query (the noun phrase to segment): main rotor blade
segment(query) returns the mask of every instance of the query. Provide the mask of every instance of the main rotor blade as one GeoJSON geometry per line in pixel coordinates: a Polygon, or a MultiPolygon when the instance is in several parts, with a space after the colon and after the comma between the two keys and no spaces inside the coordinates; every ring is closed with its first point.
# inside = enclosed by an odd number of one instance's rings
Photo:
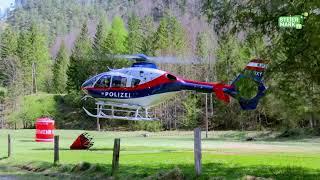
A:
{"type": "Polygon", "coordinates": [[[159,63],[172,64],[199,64],[199,61],[194,60],[185,58],[175,57],[165,56],[162,56],[158,57],[149,57],[149,60],[155,63],[159,63]]]}
{"type": "Polygon", "coordinates": [[[140,57],[136,55],[108,55],[108,57],[115,58],[121,58],[130,60],[139,59],[140,57]]]}
{"type": "Polygon", "coordinates": [[[155,63],[164,64],[198,64],[202,63],[196,58],[185,58],[169,56],[162,56],[152,57],[144,55],[138,54],[136,55],[108,55],[109,57],[114,58],[120,58],[131,60],[142,61],[155,63]]]}

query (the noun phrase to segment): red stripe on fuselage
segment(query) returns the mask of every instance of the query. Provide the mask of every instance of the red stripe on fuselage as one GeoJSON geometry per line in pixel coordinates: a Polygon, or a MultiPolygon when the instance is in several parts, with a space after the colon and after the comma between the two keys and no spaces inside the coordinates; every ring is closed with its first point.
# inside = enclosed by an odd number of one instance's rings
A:
{"type": "MultiPolygon", "coordinates": [[[[206,85],[214,87],[214,86],[219,85],[219,89],[222,88],[233,88],[231,85],[218,83],[216,82],[202,82],[191,80],[187,80],[179,78],[176,79],[178,80],[171,80],[166,77],[167,73],[166,73],[150,81],[143,84],[138,85],[134,87],[111,87],[107,88],[93,87],[88,87],[83,89],[89,90],[93,90],[110,91],[132,91],[141,90],[154,87],[159,85],[164,84],[173,83],[179,81],[183,81],[187,83],[191,83],[201,85],[206,85]]],[[[213,88],[213,91],[215,91],[215,88],[213,88]]]]}
{"type": "Polygon", "coordinates": [[[166,74],[164,74],[150,81],[143,84],[138,85],[134,87],[110,87],[106,88],[94,87],[89,87],[84,89],[91,90],[101,90],[116,91],[120,91],[118,90],[125,91],[132,91],[146,89],[150,87],[154,87],[159,85],[162,84],[171,83],[176,81],[170,80],[166,77],[166,74]]]}
{"type": "Polygon", "coordinates": [[[266,68],[260,67],[246,66],[246,68],[244,69],[249,70],[260,71],[264,71],[265,69],[266,68]]]}

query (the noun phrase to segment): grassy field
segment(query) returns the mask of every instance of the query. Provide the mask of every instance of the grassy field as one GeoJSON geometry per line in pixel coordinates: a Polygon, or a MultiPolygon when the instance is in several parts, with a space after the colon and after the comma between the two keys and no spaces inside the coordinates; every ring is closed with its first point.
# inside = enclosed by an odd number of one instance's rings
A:
{"type": "MultiPolygon", "coordinates": [[[[88,179],[95,178],[109,177],[111,173],[112,150],[114,138],[121,138],[120,167],[117,177],[121,179],[138,179],[147,178],[152,179],[163,177],[167,180],[182,174],[185,179],[195,179],[193,160],[193,132],[170,132],[148,133],[149,137],[143,137],[144,132],[89,132],[94,138],[95,143],[91,150],[77,151],[68,150],[70,145],[76,137],[84,131],[78,130],[58,130],[54,133],[60,136],[60,162],[59,166],[53,166],[53,143],[40,143],[34,142],[34,136],[35,130],[0,130],[0,177],[19,179],[50,179],[79,177],[88,179]],[[12,157],[7,158],[7,136],[9,132],[13,137],[13,150],[12,157]]],[[[240,179],[246,176],[254,176],[277,179],[320,179],[320,138],[301,139],[295,140],[275,139],[273,133],[251,132],[240,132],[227,131],[223,132],[210,132],[208,139],[203,138],[202,144],[203,150],[202,162],[203,166],[203,173],[199,179],[240,179]],[[256,136],[256,141],[244,141],[247,136],[256,136]]]]}

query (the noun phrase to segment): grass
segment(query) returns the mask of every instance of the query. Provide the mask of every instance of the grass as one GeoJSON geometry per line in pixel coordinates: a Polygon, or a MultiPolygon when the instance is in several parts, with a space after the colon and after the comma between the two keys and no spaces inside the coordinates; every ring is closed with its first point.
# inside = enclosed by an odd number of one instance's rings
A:
{"type": "MultiPolygon", "coordinates": [[[[100,132],[90,131],[89,134],[93,136],[95,143],[91,150],[72,151],[68,148],[75,138],[84,131],[78,130],[58,130],[54,133],[60,136],[60,166],[52,166],[53,156],[53,143],[40,143],[34,142],[34,136],[35,130],[1,130],[0,137],[0,176],[10,176],[34,179],[72,177],[91,178],[108,177],[111,173],[112,151],[114,137],[121,138],[120,167],[118,175],[119,179],[137,179],[154,177],[162,173],[167,172],[177,167],[182,171],[185,179],[195,179],[193,160],[193,132],[169,132],[149,133],[150,137],[143,137],[144,132],[100,132]],[[12,157],[6,158],[7,147],[6,140],[8,132],[13,136],[13,148],[12,157]]],[[[266,133],[250,132],[230,132],[210,132],[209,138],[202,141],[203,153],[202,158],[203,172],[199,179],[221,178],[226,179],[240,179],[247,175],[278,179],[320,179],[320,138],[280,141],[271,138],[270,133],[266,133]],[[251,142],[244,141],[246,136],[255,136],[259,140],[251,142]]]]}

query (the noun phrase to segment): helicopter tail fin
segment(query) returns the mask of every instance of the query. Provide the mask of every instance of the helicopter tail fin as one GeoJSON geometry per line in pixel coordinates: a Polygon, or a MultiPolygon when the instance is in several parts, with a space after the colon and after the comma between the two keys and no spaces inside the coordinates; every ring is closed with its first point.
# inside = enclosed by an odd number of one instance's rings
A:
{"type": "Polygon", "coordinates": [[[226,90],[226,93],[230,95],[234,98],[238,100],[240,105],[243,110],[251,110],[256,109],[257,106],[259,101],[265,94],[266,88],[263,82],[263,78],[267,65],[266,61],[264,61],[260,59],[253,59],[248,63],[243,71],[237,77],[237,78],[232,81],[231,85],[233,88],[233,90],[229,89],[226,90]]]}

